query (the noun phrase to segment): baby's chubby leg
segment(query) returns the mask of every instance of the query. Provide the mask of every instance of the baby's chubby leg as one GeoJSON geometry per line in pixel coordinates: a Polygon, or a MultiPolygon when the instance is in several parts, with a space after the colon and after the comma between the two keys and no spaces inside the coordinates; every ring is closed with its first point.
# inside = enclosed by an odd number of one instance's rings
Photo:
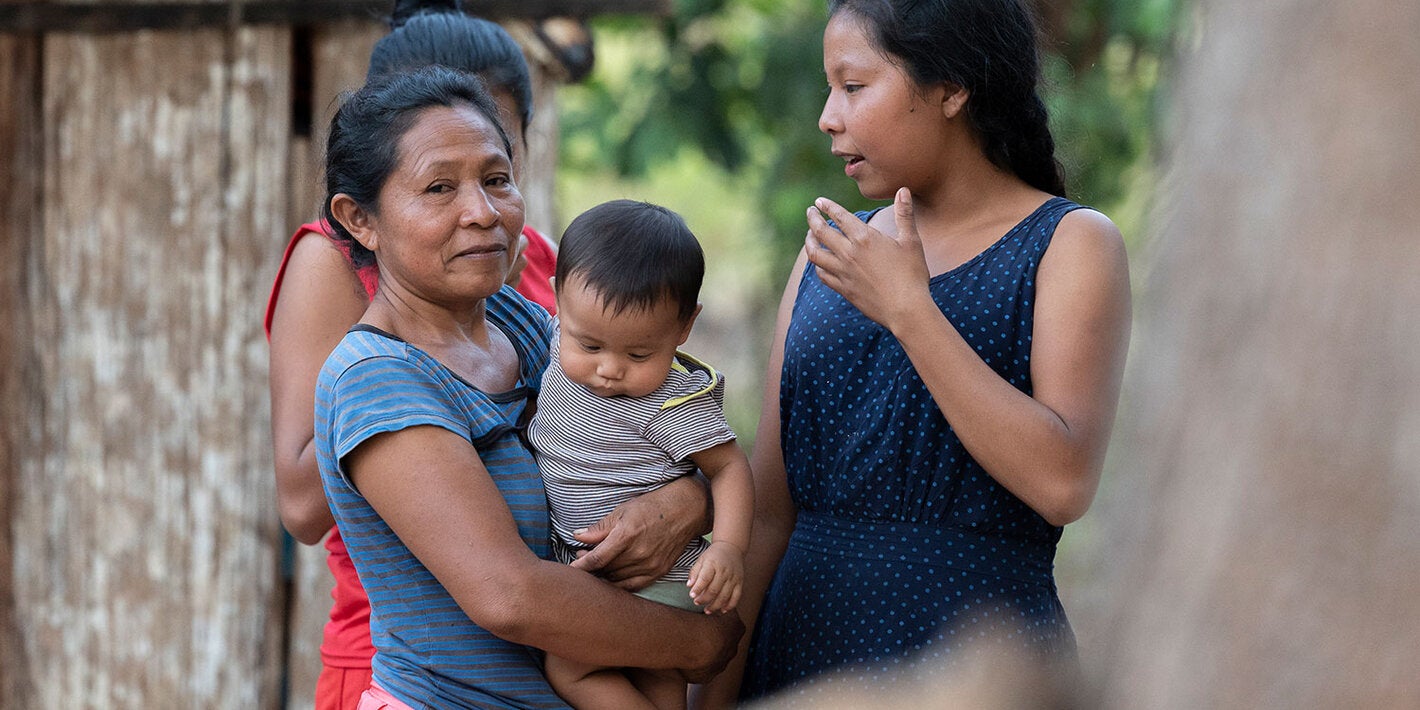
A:
{"type": "MultiPolygon", "coordinates": [[[[597,666],[548,655],[545,662],[544,672],[551,686],[563,700],[579,710],[616,710],[622,708],[641,710],[658,710],[657,704],[652,702],[620,669],[597,666]]],[[[682,690],[680,707],[684,707],[684,694],[682,690]]]]}
{"type": "Polygon", "coordinates": [[[626,675],[640,692],[644,694],[659,710],[687,710],[687,683],[676,672],[641,669],[626,669],[626,675]]]}

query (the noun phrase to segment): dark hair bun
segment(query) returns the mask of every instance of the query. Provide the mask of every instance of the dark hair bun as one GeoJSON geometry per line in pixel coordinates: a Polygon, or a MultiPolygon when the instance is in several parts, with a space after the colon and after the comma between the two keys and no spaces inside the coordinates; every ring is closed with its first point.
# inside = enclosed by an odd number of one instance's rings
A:
{"type": "Polygon", "coordinates": [[[424,12],[462,12],[462,0],[396,0],[389,22],[391,29],[397,28],[405,24],[412,16],[424,12]]]}

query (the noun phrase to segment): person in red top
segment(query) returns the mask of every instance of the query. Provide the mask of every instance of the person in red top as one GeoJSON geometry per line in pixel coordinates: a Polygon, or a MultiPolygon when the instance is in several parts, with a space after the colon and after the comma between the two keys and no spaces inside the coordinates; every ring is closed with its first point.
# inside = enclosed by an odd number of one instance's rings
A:
{"type": "MultiPolygon", "coordinates": [[[[321,647],[322,670],[316,688],[316,708],[354,710],[370,681],[373,650],[369,628],[369,604],[323,494],[313,446],[315,381],[326,358],[348,329],[360,319],[377,287],[378,274],[374,266],[357,269],[323,224],[315,222],[302,225],[289,240],[269,298],[264,324],[269,342],[273,440],[279,512],[284,527],[298,542],[314,545],[324,538],[335,583],[332,608],[321,647]]],[[[519,45],[497,24],[464,14],[457,0],[397,0],[391,19],[391,32],[373,48],[367,79],[436,63],[480,75],[497,102],[514,149],[514,173],[519,176],[532,107],[529,72],[519,45]]],[[[708,495],[702,483],[688,480],[626,504],[588,531],[583,540],[596,545],[584,567],[627,589],[638,590],[668,571],[685,545],[708,527],[708,495]]],[[[525,297],[555,313],[551,278],[557,256],[550,240],[525,226],[521,254],[507,281],[525,297]]]]}

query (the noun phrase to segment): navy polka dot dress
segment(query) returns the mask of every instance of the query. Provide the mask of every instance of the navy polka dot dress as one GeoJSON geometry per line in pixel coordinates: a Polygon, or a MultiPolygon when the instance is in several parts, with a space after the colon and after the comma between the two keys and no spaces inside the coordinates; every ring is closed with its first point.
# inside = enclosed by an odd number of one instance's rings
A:
{"type": "MultiPolygon", "coordinates": [[[[784,461],[798,521],[759,618],[744,685],[745,698],[755,698],[836,668],[850,684],[880,685],[918,659],[922,673],[954,661],[974,638],[1008,639],[1042,652],[1073,653],[1074,639],[1056,593],[1051,569],[1060,532],[989,476],[962,446],[895,338],[822,283],[810,264],[802,279],[786,341],[780,397],[784,461]]],[[[1053,197],[980,255],[931,281],[933,298],[961,335],[1000,376],[1030,395],[1030,358],[1036,270],[1061,217],[1080,205],[1053,197]]]]}

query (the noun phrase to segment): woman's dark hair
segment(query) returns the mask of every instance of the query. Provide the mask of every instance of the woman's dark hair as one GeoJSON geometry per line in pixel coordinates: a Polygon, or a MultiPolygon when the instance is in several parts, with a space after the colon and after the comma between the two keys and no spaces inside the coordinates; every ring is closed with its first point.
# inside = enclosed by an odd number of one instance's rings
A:
{"type": "Polygon", "coordinates": [[[898,61],[918,85],[926,86],[945,81],[969,91],[966,108],[969,121],[981,138],[985,154],[992,163],[1015,174],[1034,188],[1064,197],[1064,180],[1049,127],[1046,109],[1037,92],[1040,71],[1035,24],[1030,10],[1019,0],[829,0],[830,15],[847,10],[868,26],[878,48],[898,61]]]}
{"type": "Polygon", "coordinates": [[[423,110],[435,107],[471,106],[481,113],[497,131],[506,155],[511,159],[511,145],[499,118],[496,105],[479,78],[471,74],[440,66],[429,66],[421,69],[379,77],[347,96],[331,121],[327,143],[325,170],[327,188],[322,215],[331,227],[333,238],[348,249],[351,261],[357,269],[374,263],[374,254],[358,242],[333,214],[331,207],[334,196],[341,193],[348,195],[364,210],[378,215],[378,195],[399,161],[399,142],[423,110]]]}
{"type": "Polygon", "coordinates": [[[560,241],[555,273],[556,284],[560,289],[574,273],[617,314],[628,309],[649,309],[666,297],[676,302],[680,321],[685,322],[694,315],[705,270],[703,252],[696,238],[680,215],[662,206],[630,200],[614,200],[594,207],[582,213],[569,224],[560,241]]]}
{"type": "Polygon", "coordinates": [[[476,74],[490,87],[507,91],[512,97],[520,115],[522,128],[525,133],[532,116],[532,91],[529,70],[521,49],[515,40],[497,23],[464,14],[460,0],[396,0],[389,22],[392,31],[377,42],[372,51],[366,81],[388,74],[407,71],[436,64],[476,74]]]}

